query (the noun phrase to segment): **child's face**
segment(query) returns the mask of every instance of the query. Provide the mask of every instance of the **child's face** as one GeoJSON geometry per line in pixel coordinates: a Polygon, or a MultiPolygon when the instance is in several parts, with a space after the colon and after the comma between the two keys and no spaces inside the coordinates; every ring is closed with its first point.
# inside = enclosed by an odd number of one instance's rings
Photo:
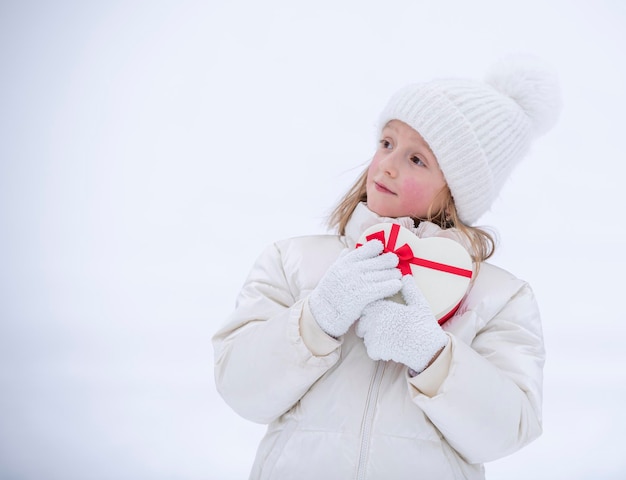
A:
{"type": "MultiPolygon", "coordinates": [[[[426,142],[417,131],[400,121],[392,120],[383,129],[379,146],[368,169],[366,188],[368,208],[381,216],[393,218],[407,216],[426,218],[434,199],[446,184],[443,174],[434,155],[426,142]]],[[[442,206],[434,203],[432,213],[437,213],[442,206]]]]}

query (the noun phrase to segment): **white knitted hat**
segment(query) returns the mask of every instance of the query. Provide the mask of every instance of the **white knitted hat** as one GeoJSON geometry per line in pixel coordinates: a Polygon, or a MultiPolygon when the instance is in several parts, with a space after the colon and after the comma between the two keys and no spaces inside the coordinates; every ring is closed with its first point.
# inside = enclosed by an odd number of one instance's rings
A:
{"type": "Polygon", "coordinates": [[[560,112],[561,103],[558,82],[555,74],[535,58],[518,56],[505,59],[496,64],[483,82],[466,79],[443,79],[406,86],[394,94],[379,117],[380,131],[392,119],[400,120],[419,132],[429,145],[438,161],[452,194],[460,219],[470,226],[489,209],[514,167],[528,151],[532,139],[547,132],[555,124],[560,112]]]}

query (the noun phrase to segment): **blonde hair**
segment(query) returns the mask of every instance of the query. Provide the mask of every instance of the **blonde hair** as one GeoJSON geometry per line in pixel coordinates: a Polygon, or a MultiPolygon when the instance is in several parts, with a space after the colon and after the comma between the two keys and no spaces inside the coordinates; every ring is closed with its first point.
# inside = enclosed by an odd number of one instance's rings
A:
{"type": "MultiPolygon", "coordinates": [[[[433,200],[428,212],[427,217],[423,219],[412,217],[416,227],[423,221],[429,221],[436,224],[442,229],[455,228],[467,238],[471,249],[470,254],[474,262],[479,264],[492,256],[495,251],[496,244],[493,235],[482,228],[466,225],[460,220],[453,198],[447,184],[433,200]],[[433,207],[441,196],[443,196],[442,207],[433,213],[433,207]]],[[[345,228],[351,216],[360,202],[367,202],[366,184],[367,178],[367,168],[366,168],[331,213],[328,220],[329,227],[336,229],[340,235],[345,235],[345,228]]]]}

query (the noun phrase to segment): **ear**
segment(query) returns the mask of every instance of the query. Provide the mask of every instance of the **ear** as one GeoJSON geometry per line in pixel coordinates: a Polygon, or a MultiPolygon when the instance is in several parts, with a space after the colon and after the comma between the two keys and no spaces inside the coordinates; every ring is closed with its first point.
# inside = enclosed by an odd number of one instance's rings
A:
{"type": "Polygon", "coordinates": [[[457,223],[459,220],[456,211],[455,207],[453,205],[449,205],[445,210],[445,214],[444,218],[445,228],[453,228],[457,227],[457,223]]]}

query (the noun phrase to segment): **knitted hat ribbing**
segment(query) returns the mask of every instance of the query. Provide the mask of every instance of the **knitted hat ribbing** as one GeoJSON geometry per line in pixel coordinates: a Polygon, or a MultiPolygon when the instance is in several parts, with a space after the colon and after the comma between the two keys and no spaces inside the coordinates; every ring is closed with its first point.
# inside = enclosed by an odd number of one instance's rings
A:
{"type": "Polygon", "coordinates": [[[529,57],[511,57],[496,64],[484,82],[466,79],[443,79],[406,86],[394,94],[379,117],[380,131],[391,120],[396,119],[406,123],[421,134],[435,155],[452,194],[460,219],[469,226],[488,210],[513,169],[528,151],[533,138],[546,132],[556,123],[561,107],[558,83],[555,75],[536,59],[529,57]]]}

